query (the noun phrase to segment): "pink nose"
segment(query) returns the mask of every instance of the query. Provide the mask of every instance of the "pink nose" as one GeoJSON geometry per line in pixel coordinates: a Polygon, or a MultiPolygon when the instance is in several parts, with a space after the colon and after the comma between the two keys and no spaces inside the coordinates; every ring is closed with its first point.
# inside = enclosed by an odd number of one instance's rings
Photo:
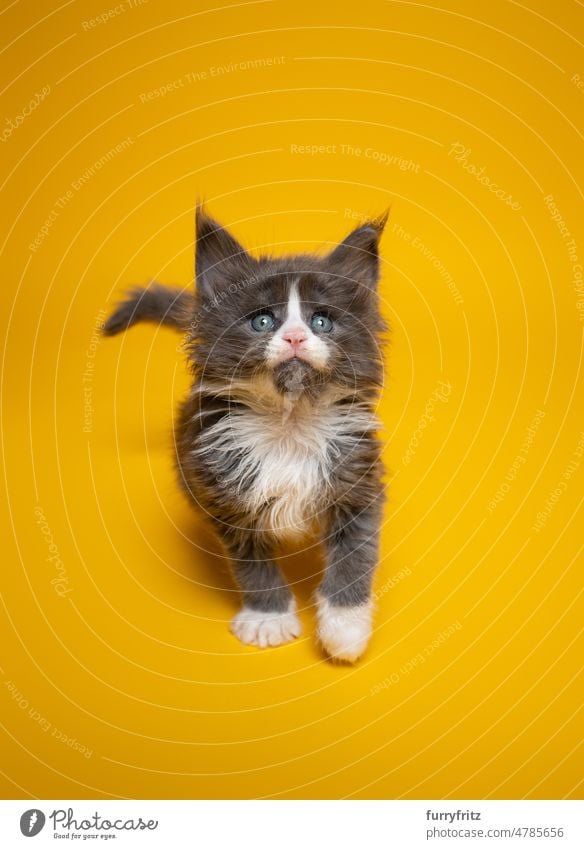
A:
{"type": "Polygon", "coordinates": [[[293,348],[299,347],[302,343],[306,341],[308,337],[306,331],[300,327],[296,329],[292,329],[283,333],[283,339],[289,343],[293,348]]]}

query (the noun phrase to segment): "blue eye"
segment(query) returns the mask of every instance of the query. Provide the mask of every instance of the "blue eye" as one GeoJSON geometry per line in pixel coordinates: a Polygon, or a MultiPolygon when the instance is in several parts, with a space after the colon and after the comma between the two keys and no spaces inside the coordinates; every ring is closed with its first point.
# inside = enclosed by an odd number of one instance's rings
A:
{"type": "Polygon", "coordinates": [[[254,316],[251,320],[251,326],[255,332],[265,332],[273,329],[275,325],[274,317],[269,313],[262,313],[254,316]]]}
{"type": "Polygon", "coordinates": [[[332,331],[333,327],[333,322],[328,315],[321,313],[316,313],[312,316],[311,323],[311,328],[316,333],[328,333],[332,331]]]}

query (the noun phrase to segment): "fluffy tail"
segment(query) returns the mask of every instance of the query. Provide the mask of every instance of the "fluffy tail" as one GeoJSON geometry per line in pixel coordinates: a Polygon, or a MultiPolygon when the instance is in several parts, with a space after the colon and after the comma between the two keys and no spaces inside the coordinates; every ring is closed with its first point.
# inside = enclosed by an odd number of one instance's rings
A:
{"type": "Polygon", "coordinates": [[[150,322],[166,325],[182,331],[186,330],[192,317],[193,295],[179,289],[169,288],[154,282],[147,289],[135,288],[130,291],[127,296],[104,324],[103,333],[110,336],[122,332],[138,322],[150,322]]]}

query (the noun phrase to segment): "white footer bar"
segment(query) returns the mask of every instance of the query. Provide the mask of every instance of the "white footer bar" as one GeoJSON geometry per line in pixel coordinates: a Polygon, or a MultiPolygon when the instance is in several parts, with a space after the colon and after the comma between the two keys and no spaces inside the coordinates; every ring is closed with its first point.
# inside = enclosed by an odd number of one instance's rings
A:
{"type": "Polygon", "coordinates": [[[447,847],[498,849],[505,847],[549,849],[582,849],[584,845],[584,802],[578,801],[176,801],[163,800],[121,801],[56,800],[46,801],[0,801],[0,847],[68,846],[72,844],[122,847],[163,847],[169,849],[188,847],[254,849],[374,849],[380,848],[411,849],[447,847]]]}

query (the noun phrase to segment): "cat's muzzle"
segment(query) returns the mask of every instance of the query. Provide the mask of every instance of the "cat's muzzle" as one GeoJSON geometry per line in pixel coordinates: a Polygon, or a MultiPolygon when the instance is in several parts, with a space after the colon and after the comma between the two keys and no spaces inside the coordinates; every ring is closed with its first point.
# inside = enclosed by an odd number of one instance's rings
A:
{"type": "Polygon", "coordinates": [[[274,369],[273,376],[274,382],[277,389],[281,394],[286,395],[292,400],[299,398],[305,390],[311,388],[320,382],[320,376],[318,371],[306,361],[294,358],[280,364],[274,369]]]}

